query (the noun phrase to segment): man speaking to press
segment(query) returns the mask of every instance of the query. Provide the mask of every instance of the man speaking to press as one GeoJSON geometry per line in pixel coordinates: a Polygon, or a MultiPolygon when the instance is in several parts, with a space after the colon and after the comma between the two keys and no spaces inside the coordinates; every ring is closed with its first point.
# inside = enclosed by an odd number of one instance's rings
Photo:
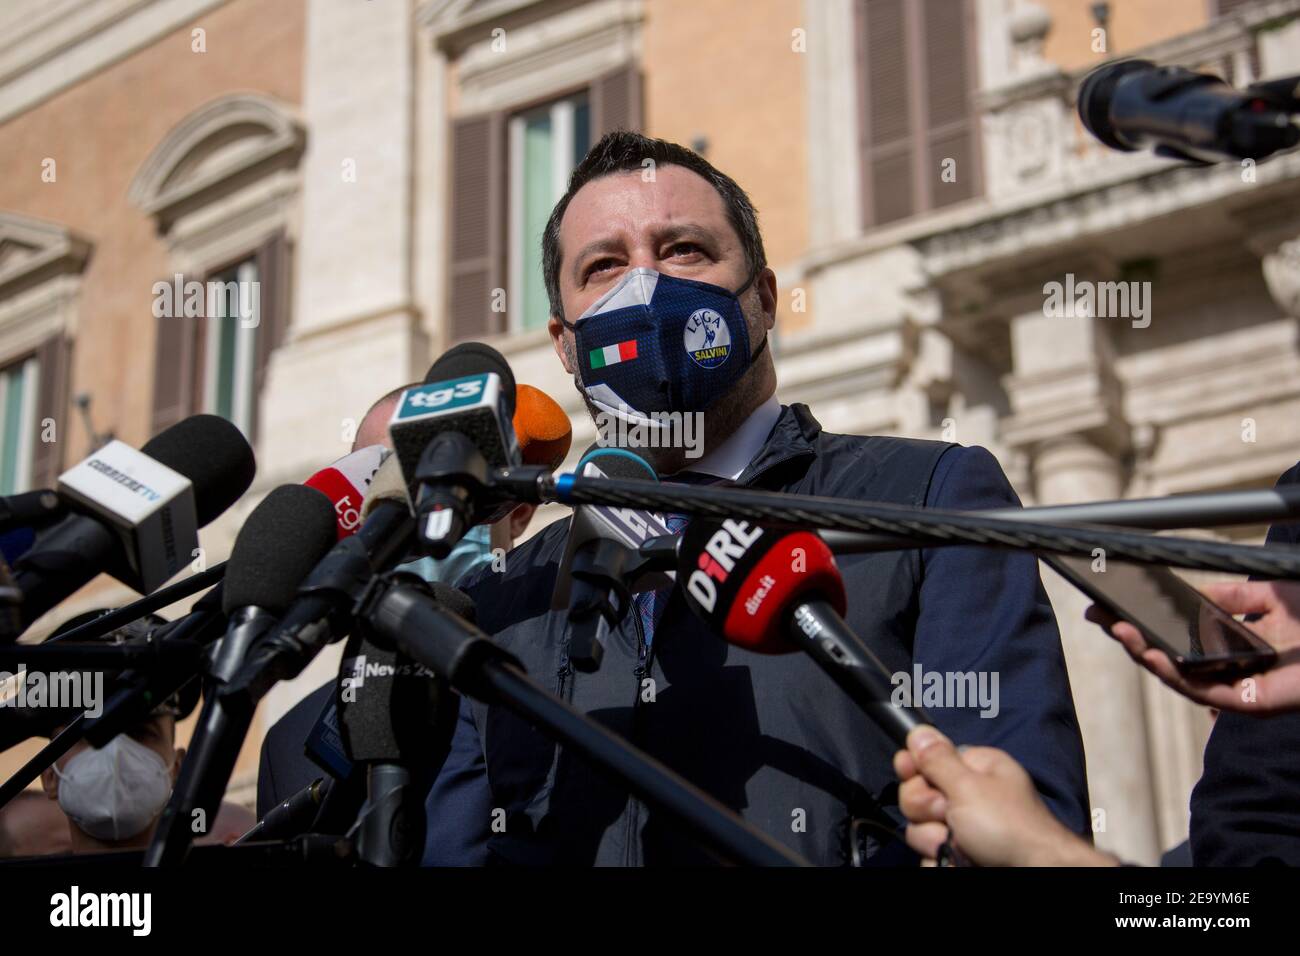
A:
{"type": "MultiPolygon", "coordinates": [[[[603,138],[576,169],[543,235],[543,262],[555,351],[601,427],[614,415],[636,425],[663,413],[703,414],[703,456],[689,459],[683,447],[635,448],[668,481],[717,481],[782,492],[955,509],[1000,508],[1019,504],[995,459],[986,450],[939,442],[825,433],[805,405],[780,405],[769,338],[776,321],[777,290],[751,203],[741,187],[698,155],[676,144],[619,131],[603,138]]],[[[677,588],[642,593],[609,638],[598,671],[578,672],[569,660],[565,611],[550,608],[569,523],[556,522],[511,553],[504,573],[484,572],[461,584],[477,605],[478,624],[556,694],[656,757],[816,865],[914,863],[902,841],[890,742],[811,659],[802,655],[766,655],[729,645],[692,616],[677,588]]],[[[1083,751],[1055,620],[1030,553],[957,547],[883,552],[842,558],[850,625],[892,672],[992,675],[997,707],[925,705],[940,728],[957,742],[1002,747],[1026,768],[1049,809],[1072,831],[1090,832],[1083,751]]],[[[426,864],[705,864],[713,859],[685,831],[507,710],[465,700],[450,755],[430,794],[426,864]]]]}

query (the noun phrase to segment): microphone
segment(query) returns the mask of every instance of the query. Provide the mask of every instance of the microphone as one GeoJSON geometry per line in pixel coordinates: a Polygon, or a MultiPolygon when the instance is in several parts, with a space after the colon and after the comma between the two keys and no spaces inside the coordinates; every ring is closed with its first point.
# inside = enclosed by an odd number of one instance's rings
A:
{"type": "Polygon", "coordinates": [[[470,342],[451,348],[432,365],[423,384],[402,392],[389,424],[389,440],[414,495],[417,530],[425,550],[434,558],[444,558],[473,524],[503,517],[511,508],[496,508],[488,517],[486,495],[489,468],[503,468],[520,463],[520,453],[512,423],[516,409],[516,384],[508,364],[498,351],[482,343],[470,342]]]}
{"type": "Polygon", "coordinates": [[[1106,146],[1121,151],[1134,151],[1153,144],[1157,155],[1203,163],[1215,162],[1224,157],[1259,159],[1300,142],[1300,134],[1286,113],[1272,107],[1269,97],[1235,90],[1217,77],[1173,66],[1160,67],[1147,60],[1131,59],[1103,65],[1085,77],[1078,94],[1078,113],[1086,129],[1106,146]]]}
{"type": "MultiPolygon", "coordinates": [[[[638,549],[648,539],[673,535],[661,515],[644,510],[582,504],[574,510],[552,598],[552,610],[568,609],[569,639],[569,659],[576,669],[587,674],[599,668],[610,630],[618,626],[627,610],[633,591],[652,590],[672,584],[674,574],[649,570],[638,549]]],[[[621,449],[606,449],[594,444],[580,460],[579,473],[587,477],[658,480],[653,468],[640,457],[621,449]]]]}
{"type": "Polygon", "coordinates": [[[892,705],[891,675],[867,645],[843,621],[846,599],[843,583],[830,551],[817,534],[808,531],[778,532],[738,519],[714,520],[695,518],[682,538],[678,571],[679,581],[685,581],[685,600],[693,612],[730,643],[754,652],[772,654],[803,650],[868,714],[899,748],[905,748],[908,731],[931,722],[922,710],[892,705]]]}
{"type": "Polygon", "coordinates": [[[15,528],[46,524],[65,513],[66,507],[55,492],[46,489],[27,492],[0,498],[0,532],[9,532],[15,528]]]}
{"type": "Polygon", "coordinates": [[[303,484],[323,492],[333,503],[337,514],[337,541],[354,533],[360,527],[361,517],[360,510],[366,493],[378,469],[391,452],[383,445],[372,445],[355,451],[342,457],[331,465],[316,473],[303,484]]]}
{"type": "Polygon", "coordinates": [[[519,384],[516,389],[516,407],[512,421],[523,464],[544,466],[552,473],[563,463],[571,446],[572,436],[571,422],[561,406],[545,392],[526,384],[519,384]]]}
{"type": "Polygon", "coordinates": [[[63,474],[59,480],[59,492],[73,512],[38,535],[32,546],[13,563],[14,578],[23,595],[22,613],[24,627],[104,571],[143,594],[154,590],[189,562],[198,543],[197,529],[211,522],[244,494],[255,474],[254,452],[237,427],[215,415],[196,415],[177,423],[153,438],[139,451],[115,440],[63,474]]]}
{"type": "Polygon", "coordinates": [[[236,675],[224,687],[221,693],[249,695],[255,701],[277,682],[296,677],[323,647],[340,637],[351,624],[354,606],[376,573],[390,568],[404,557],[414,529],[399,457],[392,455],[377,470],[361,509],[363,523],[355,534],[336,543],[302,580],[293,601],[275,629],[255,647],[236,675]]]}
{"type": "Polygon", "coordinates": [[[194,833],[192,826],[196,811],[203,812],[206,823],[213,820],[252,718],[255,700],[241,700],[213,692],[241,663],[250,645],[259,640],[288,608],[301,581],[336,541],[337,519],[333,503],[321,491],[299,485],[283,485],[271,491],[247,518],[235,541],[224,580],[223,608],[229,619],[228,631],[215,652],[203,705],[180,775],[144,858],[145,866],[160,866],[183,861],[194,833]]]}
{"type": "MultiPolygon", "coordinates": [[[[366,800],[359,813],[356,846],[359,857],[374,866],[417,865],[424,846],[425,820],[424,797],[450,746],[459,701],[445,681],[362,619],[345,650],[338,687],[339,727],[348,759],[366,769],[366,800]]],[[[462,594],[456,611],[473,621],[473,603],[462,594]]]]}

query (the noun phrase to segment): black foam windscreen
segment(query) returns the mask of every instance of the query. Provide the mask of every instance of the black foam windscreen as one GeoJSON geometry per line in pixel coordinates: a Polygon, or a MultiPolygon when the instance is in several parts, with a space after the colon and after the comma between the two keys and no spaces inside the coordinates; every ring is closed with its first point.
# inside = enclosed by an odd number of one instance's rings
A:
{"type": "Polygon", "coordinates": [[[442,582],[434,582],[429,585],[438,604],[445,610],[471,623],[476,623],[476,608],[472,599],[463,591],[442,582]]]}
{"type": "MultiPolygon", "coordinates": [[[[388,639],[364,627],[350,637],[344,653],[344,666],[338,691],[339,730],[348,759],[354,762],[391,762],[410,763],[423,755],[426,766],[431,753],[445,753],[455,722],[457,699],[445,682],[388,639]]],[[[463,592],[439,582],[429,585],[439,607],[472,623],[475,619],[475,603],[463,592]]]]}
{"type": "Polygon", "coordinates": [[[465,342],[452,347],[434,362],[425,377],[424,383],[428,384],[487,373],[496,373],[502,381],[502,400],[506,408],[508,417],[513,418],[516,407],[516,382],[508,362],[500,352],[488,345],[478,342],[465,342]]]}
{"type": "Polygon", "coordinates": [[[330,499],[318,490],[302,485],[283,485],[271,491],[247,518],[235,541],[224,578],[223,611],[228,614],[242,607],[255,606],[282,615],[293,599],[300,583],[337,541],[337,517],[330,499]]]}
{"type": "Polygon", "coordinates": [[[1117,61],[1094,70],[1085,77],[1079,89],[1077,100],[1079,116],[1086,129],[1104,144],[1116,150],[1133,151],[1134,147],[1120,139],[1113,128],[1110,119],[1110,108],[1118,82],[1131,73],[1155,69],[1155,64],[1147,60],[1134,59],[1117,61]]]}
{"type": "Polygon", "coordinates": [[[189,479],[193,486],[197,523],[200,528],[207,525],[237,501],[252,483],[256,470],[254,450],[234,423],[215,415],[199,414],[188,417],[156,435],[140,449],[143,453],[189,479]]]}

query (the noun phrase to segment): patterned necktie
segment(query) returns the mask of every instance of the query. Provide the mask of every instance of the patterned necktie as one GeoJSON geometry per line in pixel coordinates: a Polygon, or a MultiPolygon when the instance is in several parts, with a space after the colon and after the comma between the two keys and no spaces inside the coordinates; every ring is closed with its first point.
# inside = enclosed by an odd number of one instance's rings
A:
{"type": "MultiPolygon", "coordinates": [[[[656,626],[661,618],[672,589],[671,584],[656,590],[637,593],[633,599],[642,624],[643,640],[640,656],[643,663],[651,647],[656,626]]],[[[664,481],[667,485],[672,483],[701,486],[714,484],[726,480],[716,476],[693,472],[681,472],[664,481]]],[[[664,515],[665,524],[673,534],[680,534],[690,520],[688,516],[675,513],[668,513],[664,515]]]]}

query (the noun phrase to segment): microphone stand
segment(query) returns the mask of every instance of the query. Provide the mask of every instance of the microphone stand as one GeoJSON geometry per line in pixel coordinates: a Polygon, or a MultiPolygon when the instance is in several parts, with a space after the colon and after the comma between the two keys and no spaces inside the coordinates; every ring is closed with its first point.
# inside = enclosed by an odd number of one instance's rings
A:
{"type": "MultiPolygon", "coordinates": [[[[519,501],[571,505],[596,504],[711,517],[743,519],[775,528],[831,530],[883,534],[893,539],[892,547],[985,546],[1092,557],[1094,549],[1101,548],[1110,559],[1284,579],[1300,579],[1300,548],[1283,546],[1250,546],[1159,536],[1090,524],[1073,525],[1041,523],[1021,515],[1013,517],[817,496],[797,495],[739,487],[693,486],[611,478],[588,478],[571,474],[555,476],[536,466],[496,470],[492,480],[492,492],[519,501]]],[[[1300,517],[1300,492],[1274,490],[1279,496],[1271,505],[1291,518],[1300,517]]]]}

